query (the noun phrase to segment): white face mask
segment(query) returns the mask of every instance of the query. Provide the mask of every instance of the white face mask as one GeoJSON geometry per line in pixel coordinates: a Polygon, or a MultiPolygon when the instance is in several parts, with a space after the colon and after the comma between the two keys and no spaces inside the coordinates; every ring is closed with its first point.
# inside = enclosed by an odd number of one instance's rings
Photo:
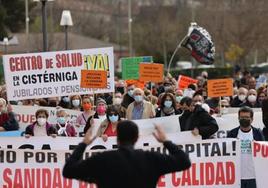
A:
{"type": "Polygon", "coordinates": [[[47,120],[46,118],[39,118],[37,119],[38,125],[42,126],[46,124],[47,120]]]}
{"type": "Polygon", "coordinates": [[[80,100],[76,99],[74,100],[72,100],[72,105],[75,107],[79,107],[80,103],[80,100]]]}
{"type": "Polygon", "coordinates": [[[257,97],[254,95],[249,95],[248,97],[248,101],[251,102],[256,102],[257,97]]]}
{"type": "Polygon", "coordinates": [[[240,101],[244,101],[246,99],[246,95],[242,94],[240,95],[238,95],[238,97],[240,101]]]}
{"type": "Polygon", "coordinates": [[[112,102],[116,105],[120,105],[122,101],[122,99],[117,97],[113,99],[115,100],[112,102]]]}

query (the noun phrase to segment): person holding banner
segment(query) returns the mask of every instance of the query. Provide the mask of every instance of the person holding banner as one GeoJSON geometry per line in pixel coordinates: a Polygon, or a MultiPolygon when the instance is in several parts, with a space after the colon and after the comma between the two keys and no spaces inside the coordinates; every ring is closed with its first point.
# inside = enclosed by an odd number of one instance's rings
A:
{"type": "MultiPolygon", "coordinates": [[[[83,106],[83,112],[77,117],[76,122],[76,126],[78,127],[82,126],[86,126],[88,119],[90,119],[90,125],[94,124],[93,123],[93,117],[95,113],[96,112],[92,110],[92,102],[89,97],[84,97],[83,100],[82,104],[83,106]]],[[[79,134],[84,134],[84,132],[80,132],[79,134]]]]}
{"type": "Polygon", "coordinates": [[[141,150],[135,150],[134,146],[138,139],[139,132],[138,127],[134,122],[125,120],[118,123],[117,130],[117,142],[119,146],[119,150],[108,151],[94,155],[82,161],[83,154],[87,146],[93,142],[95,137],[92,134],[92,129],[88,130],[83,140],[76,148],[72,154],[67,160],[63,168],[63,176],[66,178],[72,178],[92,183],[96,183],[98,188],[151,188],[156,187],[158,180],[162,175],[173,172],[186,170],[192,166],[188,155],[173,143],[167,139],[166,135],[160,126],[156,126],[156,130],[153,134],[158,142],[163,143],[164,147],[167,149],[169,154],[162,154],[158,152],[145,151],[141,150]]]}
{"type": "Polygon", "coordinates": [[[151,103],[144,100],[144,92],[143,90],[139,88],[135,88],[133,95],[135,100],[135,101],[130,104],[127,109],[126,114],[126,119],[130,120],[145,119],[151,118],[155,117],[155,110],[152,104],[151,103]]]}
{"type": "Polygon", "coordinates": [[[105,141],[105,143],[108,139],[108,137],[115,136],[117,136],[117,126],[118,124],[121,120],[121,118],[117,108],[113,105],[111,106],[109,106],[107,110],[107,115],[106,113],[107,118],[101,123],[99,128],[97,132],[97,136],[102,137],[103,141],[105,141]]]}
{"type": "Polygon", "coordinates": [[[49,115],[47,110],[43,109],[38,109],[35,114],[36,120],[33,124],[27,126],[25,130],[25,137],[27,138],[31,136],[49,136],[56,137],[57,133],[57,132],[56,128],[52,126],[52,125],[47,122],[49,115]]]}
{"type": "Polygon", "coordinates": [[[230,138],[236,138],[240,139],[241,143],[241,188],[256,188],[255,171],[253,163],[252,152],[251,143],[253,140],[258,141],[263,141],[264,139],[262,132],[258,129],[252,126],[253,118],[254,114],[253,110],[249,107],[245,106],[246,107],[241,107],[238,112],[239,122],[240,126],[236,128],[233,129],[227,133],[227,137],[230,138]]]}
{"type": "Polygon", "coordinates": [[[55,126],[57,129],[58,136],[63,136],[72,137],[76,136],[76,132],[75,129],[68,120],[68,116],[67,112],[63,109],[59,109],[56,114],[57,116],[57,122],[55,126]]]}
{"type": "Polygon", "coordinates": [[[17,130],[19,129],[19,125],[17,119],[16,121],[15,115],[12,111],[12,109],[11,105],[7,105],[6,102],[7,101],[3,98],[0,98],[0,131],[10,131],[17,130]]]}
{"type": "Polygon", "coordinates": [[[184,125],[180,125],[185,128],[183,129],[186,131],[192,130],[193,135],[201,135],[203,139],[207,139],[212,138],[213,134],[217,132],[219,128],[217,123],[216,121],[209,113],[206,109],[207,105],[204,105],[204,100],[203,96],[198,93],[194,93],[196,94],[193,97],[192,102],[190,108],[190,112],[191,110],[190,116],[188,113],[187,119],[184,119],[184,125]]]}

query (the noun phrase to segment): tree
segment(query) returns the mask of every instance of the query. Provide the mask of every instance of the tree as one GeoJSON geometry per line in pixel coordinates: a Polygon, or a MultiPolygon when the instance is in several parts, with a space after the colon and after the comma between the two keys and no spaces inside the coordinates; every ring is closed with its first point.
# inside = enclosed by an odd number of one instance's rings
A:
{"type": "MultiPolygon", "coordinates": [[[[24,27],[25,19],[25,7],[24,0],[0,0],[0,40],[3,40],[4,37],[8,36],[8,33],[11,32],[17,32],[24,27]]],[[[31,2],[29,2],[29,10],[31,10],[35,5],[35,3],[31,2]]]]}

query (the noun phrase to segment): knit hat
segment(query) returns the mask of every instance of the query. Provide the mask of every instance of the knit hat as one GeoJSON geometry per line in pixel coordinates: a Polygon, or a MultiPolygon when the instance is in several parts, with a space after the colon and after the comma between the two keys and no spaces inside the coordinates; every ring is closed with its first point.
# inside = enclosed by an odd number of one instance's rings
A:
{"type": "Polygon", "coordinates": [[[97,105],[100,103],[105,103],[103,104],[107,105],[106,101],[104,99],[100,98],[98,98],[96,102],[96,106],[97,105]]]}

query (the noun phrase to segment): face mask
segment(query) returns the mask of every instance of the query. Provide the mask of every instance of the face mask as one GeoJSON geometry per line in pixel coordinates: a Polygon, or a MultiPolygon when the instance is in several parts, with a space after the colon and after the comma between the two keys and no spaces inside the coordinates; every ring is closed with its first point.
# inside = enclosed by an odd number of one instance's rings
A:
{"type": "Polygon", "coordinates": [[[105,114],[106,110],[105,106],[98,106],[96,110],[98,114],[105,114]]]}
{"type": "Polygon", "coordinates": [[[200,102],[196,102],[195,105],[200,105],[201,107],[202,103],[200,102]]]}
{"type": "Polygon", "coordinates": [[[128,94],[131,98],[133,95],[134,90],[129,90],[128,93],[128,94]]]}
{"type": "Polygon", "coordinates": [[[122,99],[120,98],[114,98],[113,104],[114,103],[116,105],[120,105],[122,101],[122,99]]]}
{"type": "Polygon", "coordinates": [[[110,121],[113,123],[118,121],[119,117],[118,115],[111,115],[113,116],[108,116],[110,121]]]}
{"type": "Polygon", "coordinates": [[[246,128],[250,126],[250,119],[239,119],[240,126],[246,128]]]}
{"type": "Polygon", "coordinates": [[[165,101],[164,104],[165,107],[170,108],[172,105],[172,101],[165,101]]]}
{"type": "Polygon", "coordinates": [[[37,119],[38,125],[42,126],[46,124],[47,120],[46,118],[39,118],[37,119]]]}
{"type": "Polygon", "coordinates": [[[70,102],[70,98],[68,97],[63,97],[62,100],[63,102],[68,103],[70,102]]]}
{"type": "Polygon", "coordinates": [[[254,95],[249,95],[248,97],[248,101],[251,102],[256,102],[257,97],[254,95]]]}
{"type": "Polygon", "coordinates": [[[72,105],[75,107],[79,107],[80,103],[80,100],[76,99],[74,100],[72,100],[72,105]]]}
{"type": "Polygon", "coordinates": [[[183,97],[181,96],[176,96],[176,102],[180,103],[180,102],[183,97]]]}
{"type": "Polygon", "coordinates": [[[171,86],[164,86],[164,90],[167,91],[171,90],[172,89],[171,86]]]}
{"type": "Polygon", "coordinates": [[[240,94],[242,95],[238,95],[238,97],[240,101],[244,101],[246,99],[246,95],[240,94]]]}
{"type": "Polygon", "coordinates": [[[65,117],[58,117],[57,120],[58,123],[62,125],[66,123],[66,121],[65,117]]]}
{"type": "Polygon", "coordinates": [[[134,98],[135,101],[138,102],[142,102],[143,100],[143,96],[139,95],[135,95],[134,98]]]}
{"type": "Polygon", "coordinates": [[[83,107],[84,110],[90,110],[91,108],[91,104],[84,104],[83,107]]]}

